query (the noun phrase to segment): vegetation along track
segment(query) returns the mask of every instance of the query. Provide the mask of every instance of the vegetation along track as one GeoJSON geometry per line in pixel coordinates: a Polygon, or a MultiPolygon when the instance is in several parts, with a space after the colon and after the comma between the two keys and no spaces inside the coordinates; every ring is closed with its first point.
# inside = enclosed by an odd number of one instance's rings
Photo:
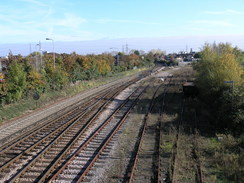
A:
{"type": "Polygon", "coordinates": [[[1,148],[0,156],[1,160],[0,175],[1,181],[11,182],[24,180],[32,182],[40,180],[40,177],[45,171],[50,170],[49,166],[58,159],[62,159],[67,155],[68,147],[71,147],[74,143],[78,136],[81,136],[92,122],[98,115],[109,101],[113,99],[115,95],[131,83],[120,86],[117,90],[110,88],[110,92],[106,91],[101,94],[101,96],[87,103],[81,107],[77,107],[68,113],[68,114],[41,126],[37,127],[31,132],[28,134],[23,134],[19,139],[15,139],[14,141],[7,144],[1,148]],[[31,172],[29,171],[31,166],[33,168],[31,172]],[[45,156],[47,161],[43,160],[45,156]],[[54,151],[49,151],[54,148],[54,151]],[[46,158],[50,156],[50,159],[46,158]]]}

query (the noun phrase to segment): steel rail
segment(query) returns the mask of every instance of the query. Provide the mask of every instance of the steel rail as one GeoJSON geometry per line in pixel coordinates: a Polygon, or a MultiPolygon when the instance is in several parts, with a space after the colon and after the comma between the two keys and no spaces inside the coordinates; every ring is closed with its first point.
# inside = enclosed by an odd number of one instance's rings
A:
{"type": "MultiPolygon", "coordinates": [[[[95,106],[96,106],[98,102],[108,95],[106,93],[104,97],[99,99],[93,103],[85,109],[76,114],[76,116],[72,117],[69,121],[63,124],[56,129],[54,130],[43,138],[42,138],[20,153],[8,161],[3,164],[0,168],[0,172],[11,164],[18,159],[24,154],[28,153],[43,142],[44,141],[49,138],[56,134],[58,132],[62,133],[63,129],[64,130],[72,124],[78,119],[82,117],[91,109],[95,106]]],[[[2,150],[1,154],[6,153],[7,150],[16,146],[37,133],[36,131],[30,134],[25,137],[19,141],[12,144],[14,145],[7,147],[3,152],[2,150]]],[[[51,125],[54,125],[52,124],[46,124],[46,125],[38,130],[39,131],[43,130],[45,128],[50,128],[51,125]]],[[[73,111],[70,111],[67,115],[71,113],[73,111]]],[[[59,118],[56,121],[61,119],[59,118]]]]}

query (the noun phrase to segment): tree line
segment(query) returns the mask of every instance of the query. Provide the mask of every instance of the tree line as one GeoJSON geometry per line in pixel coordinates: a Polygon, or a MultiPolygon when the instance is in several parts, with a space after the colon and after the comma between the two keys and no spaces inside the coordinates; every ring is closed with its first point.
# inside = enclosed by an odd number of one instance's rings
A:
{"type": "Polygon", "coordinates": [[[18,55],[17,56],[9,55],[7,67],[3,69],[5,82],[0,82],[0,104],[3,105],[15,102],[26,97],[30,97],[35,93],[43,93],[54,90],[60,90],[70,84],[78,81],[95,79],[100,77],[111,76],[116,73],[140,67],[149,67],[154,65],[154,57],[152,53],[141,55],[137,50],[133,53],[127,55],[120,53],[115,57],[110,54],[88,55],[80,55],[74,52],[70,54],[56,54],[55,63],[52,54],[47,54],[43,55],[41,65],[37,66],[35,61],[39,53],[33,53],[25,57],[18,55]]]}

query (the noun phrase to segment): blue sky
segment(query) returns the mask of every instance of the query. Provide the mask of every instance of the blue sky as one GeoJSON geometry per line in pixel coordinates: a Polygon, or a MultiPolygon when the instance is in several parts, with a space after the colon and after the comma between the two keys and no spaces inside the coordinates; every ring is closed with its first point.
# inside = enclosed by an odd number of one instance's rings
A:
{"type": "MultiPolygon", "coordinates": [[[[15,43],[34,43],[40,41],[45,42],[45,37],[52,37],[56,42],[63,41],[111,40],[116,39],[125,39],[127,43],[131,39],[138,38],[145,39],[152,38],[155,40],[157,38],[179,38],[198,39],[207,41],[209,37],[213,38],[214,36],[221,37],[220,41],[231,41],[231,36],[243,38],[244,34],[244,0],[206,0],[202,1],[198,0],[9,0],[7,1],[0,1],[0,44],[15,43]]],[[[239,43],[233,42],[234,45],[239,43]]],[[[185,45],[189,43],[181,43],[185,45]]]]}

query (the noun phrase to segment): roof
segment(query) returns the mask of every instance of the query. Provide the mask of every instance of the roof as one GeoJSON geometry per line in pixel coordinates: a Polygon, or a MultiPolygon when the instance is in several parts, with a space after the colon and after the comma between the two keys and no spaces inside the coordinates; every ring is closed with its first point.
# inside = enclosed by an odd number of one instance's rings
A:
{"type": "Polygon", "coordinates": [[[194,82],[186,82],[182,84],[184,85],[182,86],[195,86],[194,82]]]}

